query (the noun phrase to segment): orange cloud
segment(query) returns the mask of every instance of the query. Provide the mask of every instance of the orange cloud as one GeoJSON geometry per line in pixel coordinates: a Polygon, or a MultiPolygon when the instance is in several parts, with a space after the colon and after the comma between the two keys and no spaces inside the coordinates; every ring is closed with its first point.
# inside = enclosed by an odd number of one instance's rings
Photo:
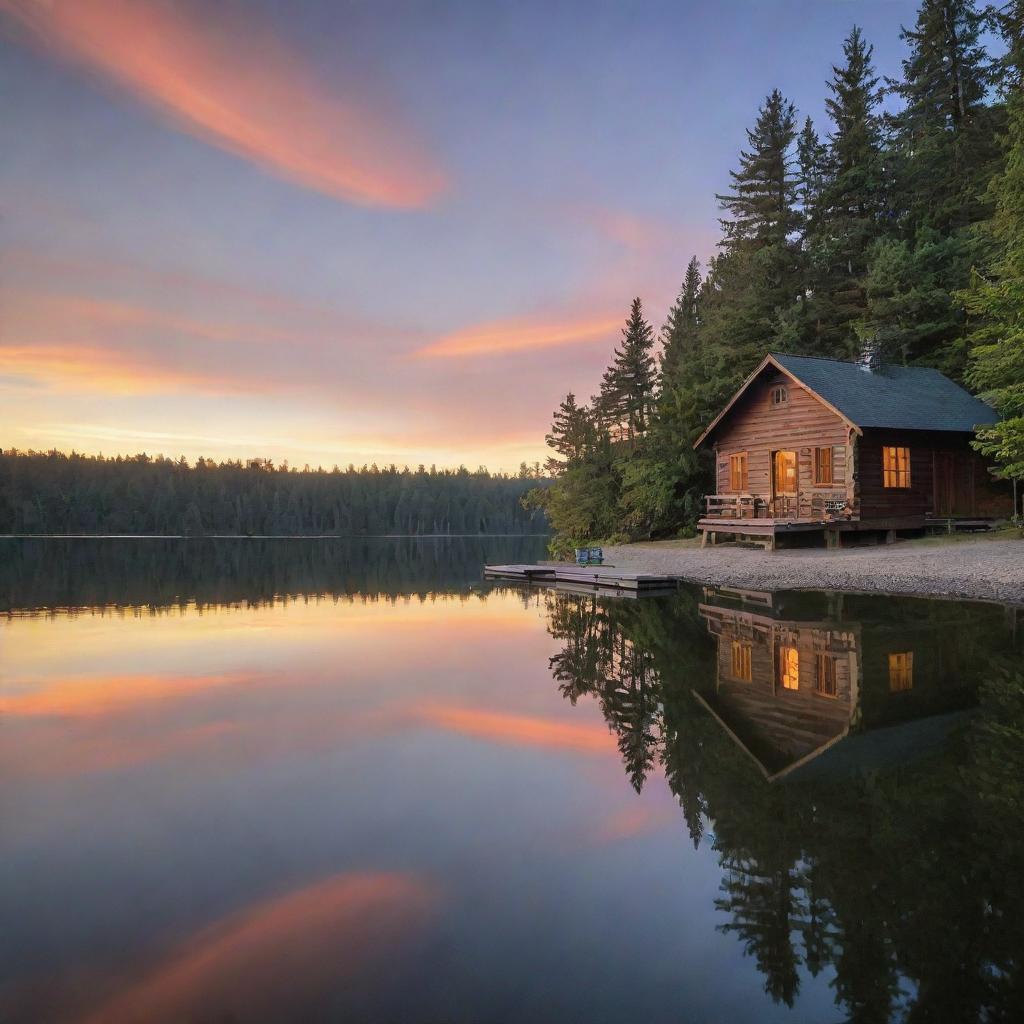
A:
{"type": "Polygon", "coordinates": [[[296,1004],[314,1005],[317,997],[344,990],[360,973],[394,953],[394,947],[426,927],[437,906],[440,896],[434,887],[416,876],[394,873],[342,873],[234,914],[199,932],[122,993],[81,1019],[87,1024],[118,1024],[141,1021],[157,1024],[199,1019],[215,1020],[288,1019],[296,1004]]]}
{"type": "Polygon", "coordinates": [[[418,350],[415,355],[425,357],[459,357],[548,348],[556,346],[611,339],[622,326],[623,315],[570,318],[552,321],[539,321],[533,318],[516,318],[473,326],[445,336],[435,343],[418,350]]]}
{"type": "Polygon", "coordinates": [[[604,753],[615,749],[615,743],[607,728],[601,724],[569,723],[545,718],[484,711],[479,709],[447,705],[425,705],[417,711],[420,718],[440,728],[502,743],[594,753],[604,753]]]}
{"type": "Polygon", "coordinates": [[[177,699],[219,687],[241,684],[251,677],[241,674],[205,676],[165,676],[155,675],[89,676],[58,680],[41,688],[22,693],[0,693],[0,715],[15,717],[100,718],[159,701],[177,699]]]}
{"type": "Polygon", "coordinates": [[[223,4],[187,7],[162,0],[0,0],[0,10],[10,15],[49,50],[99,72],[170,116],[182,129],[307,188],[364,205],[406,208],[421,207],[439,194],[445,184],[442,173],[405,131],[390,123],[367,101],[329,95],[313,78],[301,60],[245,9],[226,19],[223,4]]]}
{"type": "MultiPolygon", "coordinates": [[[[2,345],[0,349],[0,373],[31,378],[59,388],[85,386],[111,394],[124,395],[155,393],[191,389],[221,393],[232,388],[225,382],[212,387],[209,378],[201,373],[167,367],[156,367],[140,356],[101,347],[76,345],[36,346],[2,345]]],[[[234,390],[244,390],[239,384],[234,390]]]]}

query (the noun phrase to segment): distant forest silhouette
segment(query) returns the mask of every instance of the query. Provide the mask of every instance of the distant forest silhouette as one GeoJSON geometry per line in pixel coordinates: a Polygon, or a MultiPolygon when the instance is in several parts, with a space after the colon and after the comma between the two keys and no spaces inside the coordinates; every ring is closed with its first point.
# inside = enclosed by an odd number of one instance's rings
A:
{"type": "Polygon", "coordinates": [[[544,554],[544,538],[503,537],[287,540],[283,539],[8,539],[0,543],[0,615],[47,610],[143,610],[153,613],[187,607],[260,606],[279,601],[327,600],[362,603],[381,601],[463,599],[478,591],[482,565],[488,561],[532,561],[544,554]]]}
{"type": "Polygon", "coordinates": [[[522,465],[518,475],[456,469],[376,467],[298,470],[263,459],[218,462],[201,458],[194,463],[143,454],[111,458],[56,452],[22,452],[12,449],[0,452],[0,533],[37,534],[151,534],[197,536],[216,534],[284,536],[318,535],[343,536],[394,534],[529,534],[548,530],[543,512],[524,509],[519,499],[538,482],[539,468],[522,465]]]}

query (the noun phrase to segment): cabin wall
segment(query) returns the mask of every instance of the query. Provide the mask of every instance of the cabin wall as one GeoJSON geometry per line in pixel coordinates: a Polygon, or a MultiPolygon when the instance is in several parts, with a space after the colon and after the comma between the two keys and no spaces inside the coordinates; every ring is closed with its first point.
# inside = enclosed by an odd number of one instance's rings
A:
{"type": "Polygon", "coordinates": [[[859,629],[853,624],[779,622],[731,609],[702,606],[700,612],[707,622],[710,633],[718,638],[718,669],[716,699],[719,709],[727,714],[727,720],[743,724],[740,732],[762,754],[769,748],[795,761],[845,730],[857,700],[859,669],[858,661],[859,629]],[[783,689],[776,678],[776,652],[778,646],[793,646],[799,651],[798,690],[783,689]],[[829,656],[835,664],[836,696],[825,696],[817,691],[817,657],[820,653],[829,656]],[[751,680],[736,679],[732,670],[732,642],[751,646],[751,680]]]}
{"type": "Polygon", "coordinates": [[[943,515],[989,517],[1010,514],[1012,501],[1009,490],[991,476],[984,462],[970,446],[970,435],[961,433],[895,430],[866,430],[859,443],[857,473],[862,520],[943,515]],[[908,447],[910,452],[911,484],[908,489],[884,487],[882,449],[886,446],[908,447]],[[937,481],[939,488],[948,487],[948,503],[937,497],[937,481]],[[949,484],[942,484],[947,475],[949,484]]]}
{"type": "Polygon", "coordinates": [[[784,374],[770,370],[752,384],[715,431],[716,473],[716,494],[733,494],[730,484],[730,455],[746,451],[748,458],[748,485],[746,493],[767,498],[772,495],[772,453],[778,450],[794,450],[797,456],[798,515],[811,519],[813,500],[848,500],[854,518],[856,513],[852,466],[853,453],[849,428],[844,420],[803,387],[784,374]],[[814,484],[814,451],[816,447],[833,447],[833,485],[814,484]],[[771,401],[772,389],[779,384],[787,386],[788,402],[777,408],[771,401]]]}

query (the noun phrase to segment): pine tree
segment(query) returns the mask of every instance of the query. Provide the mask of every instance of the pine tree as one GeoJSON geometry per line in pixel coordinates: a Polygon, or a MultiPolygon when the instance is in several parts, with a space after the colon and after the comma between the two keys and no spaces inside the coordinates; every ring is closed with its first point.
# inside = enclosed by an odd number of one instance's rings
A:
{"type": "Polygon", "coordinates": [[[630,315],[622,332],[623,340],[621,346],[615,349],[612,363],[603,376],[600,394],[595,403],[602,423],[620,436],[624,435],[632,442],[646,431],[653,402],[657,378],[655,361],[651,353],[654,341],[653,329],[644,318],[641,300],[636,297],[632,302],[630,315]]]}
{"type": "Polygon", "coordinates": [[[595,429],[590,411],[586,406],[578,407],[574,394],[570,392],[554,414],[551,432],[545,436],[546,444],[554,450],[561,458],[549,458],[546,463],[546,468],[554,474],[582,461],[588,451],[593,448],[596,438],[595,429]]]}
{"type": "Polygon", "coordinates": [[[829,356],[848,357],[855,354],[859,343],[853,324],[864,316],[867,305],[864,283],[870,246],[879,235],[879,220],[885,188],[880,119],[875,111],[880,100],[878,82],[871,60],[873,48],[865,42],[859,28],[855,27],[843,43],[844,65],[834,66],[825,107],[834,126],[828,140],[823,181],[812,216],[808,218],[808,246],[812,270],[811,289],[814,293],[816,351],[829,356]]]}
{"type": "Polygon", "coordinates": [[[1024,68],[1024,45],[1018,33],[1024,21],[1024,4],[1017,3],[1004,9],[1000,27],[1007,35],[1008,51],[1006,59],[1008,102],[1007,160],[1004,173],[993,180],[990,191],[995,203],[995,214],[987,229],[998,246],[998,254],[985,278],[975,278],[974,287],[960,294],[976,327],[972,336],[974,346],[968,379],[1005,417],[998,425],[978,431],[977,449],[997,462],[1004,476],[1024,481],[1024,96],[1021,92],[1024,68]]]}
{"type": "Polygon", "coordinates": [[[803,293],[803,260],[797,233],[802,220],[798,206],[800,182],[795,172],[796,108],[777,89],[770,94],[759,111],[754,128],[747,131],[748,147],[740,153],[739,169],[732,172],[733,192],[716,197],[723,211],[721,253],[712,261],[705,286],[709,301],[702,307],[705,317],[702,330],[710,377],[716,381],[712,405],[731,393],[776,339],[781,319],[803,293]]]}
{"type": "Polygon", "coordinates": [[[905,107],[890,120],[895,140],[901,207],[909,231],[928,225],[944,232],[967,226],[987,215],[981,195],[999,160],[992,108],[984,106],[987,88],[992,80],[992,69],[980,40],[984,19],[972,0],[923,0],[914,29],[902,29],[901,38],[910,46],[901,81],[889,80],[890,89],[903,99],[905,107]]]}
{"type": "Polygon", "coordinates": [[[666,387],[666,382],[678,380],[686,362],[699,357],[697,350],[698,334],[698,314],[697,303],[701,284],[700,263],[695,255],[688,264],[682,287],[676,301],[669,310],[662,332],[663,349],[661,355],[661,371],[662,387],[666,387]]]}
{"type": "Polygon", "coordinates": [[[868,310],[856,329],[862,343],[879,346],[889,358],[935,366],[956,379],[963,379],[969,350],[965,318],[953,294],[969,285],[972,266],[984,256],[984,243],[976,227],[991,215],[991,200],[986,188],[1002,161],[997,139],[1005,114],[1001,105],[985,104],[986,92],[994,74],[980,41],[983,19],[972,0],[923,0],[914,29],[904,29],[901,36],[910,46],[900,82],[889,81],[890,89],[904,100],[905,108],[887,119],[891,141],[886,159],[892,164],[894,180],[889,215],[895,228],[893,237],[877,241],[870,252],[866,291],[868,310]]]}

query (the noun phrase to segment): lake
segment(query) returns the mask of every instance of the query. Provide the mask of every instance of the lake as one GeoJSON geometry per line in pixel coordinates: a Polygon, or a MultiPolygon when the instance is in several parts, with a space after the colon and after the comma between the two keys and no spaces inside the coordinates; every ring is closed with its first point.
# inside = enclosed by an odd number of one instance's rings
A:
{"type": "Polygon", "coordinates": [[[995,605],[818,593],[769,594],[687,586],[671,597],[633,600],[481,583],[482,562],[543,558],[543,539],[194,541],[0,541],[0,1021],[774,1022],[1016,1020],[1024,999],[1024,689],[1018,676],[1024,612],[995,605]]]}

